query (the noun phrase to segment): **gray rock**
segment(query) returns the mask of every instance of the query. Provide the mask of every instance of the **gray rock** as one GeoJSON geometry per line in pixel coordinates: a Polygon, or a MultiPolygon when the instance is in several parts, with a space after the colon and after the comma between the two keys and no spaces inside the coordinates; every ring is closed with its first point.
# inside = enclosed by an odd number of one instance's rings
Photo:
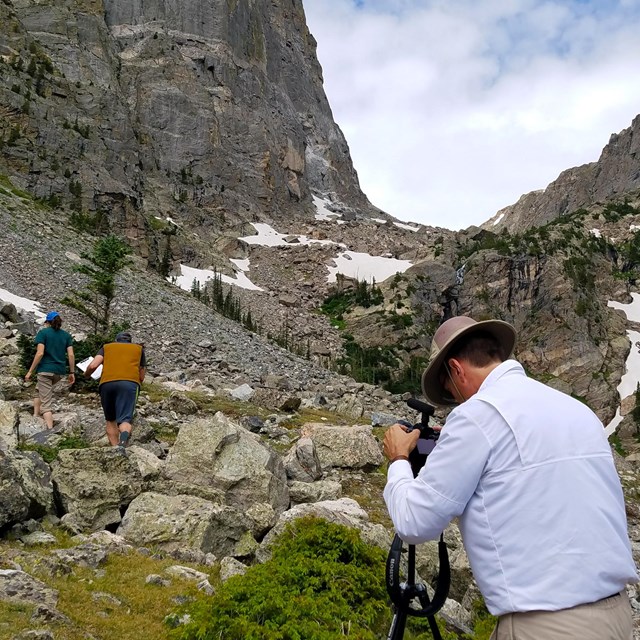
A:
{"type": "Polygon", "coordinates": [[[266,532],[274,526],[278,519],[278,515],[274,509],[270,504],[262,503],[254,503],[247,509],[246,514],[251,519],[252,525],[252,532],[255,538],[258,539],[262,538],[266,532]]]}
{"type": "Polygon", "coordinates": [[[37,531],[23,536],[19,539],[26,545],[31,546],[53,544],[57,543],[57,539],[52,534],[42,531],[37,531]]]}
{"type": "Polygon", "coordinates": [[[287,477],[293,480],[304,482],[311,482],[318,480],[322,477],[322,470],[320,460],[317,454],[313,440],[308,437],[303,437],[298,440],[285,457],[284,462],[287,477]]]}
{"type": "Polygon", "coordinates": [[[75,565],[88,568],[96,569],[104,564],[109,556],[109,550],[101,545],[90,543],[86,543],[67,549],[52,550],[51,555],[57,558],[66,565],[75,565]]]}
{"type": "Polygon", "coordinates": [[[179,565],[172,565],[163,570],[167,575],[187,581],[196,582],[200,582],[208,579],[208,575],[192,568],[179,565]]]}
{"type": "Polygon", "coordinates": [[[269,503],[278,514],[288,507],[289,499],[284,468],[281,457],[266,447],[248,431],[219,412],[210,419],[201,419],[182,426],[175,443],[167,459],[163,472],[165,478],[187,489],[189,493],[201,492],[200,496],[211,489],[223,492],[227,503],[245,512],[255,502],[269,503]]]}
{"type": "Polygon", "coordinates": [[[46,584],[22,571],[0,569],[0,600],[6,602],[21,604],[42,604],[55,609],[58,599],[58,591],[49,588],[46,584]]]}
{"type": "Polygon", "coordinates": [[[38,629],[36,630],[30,630],[24,631],[20,633],[16,636],[14,636],[12,640],[55,640],[55,636],[51,631],[43,629],[38,629]]]}
{"type": "Polygon", "coordinates": [[[11,402],[3,400],[0,400],[0,440],[3,440],[9,448],[16,448],[17,444],[18,412],[17,407],[11,402]]]}
{"type": "Polygon", "coordinates": [[[364,468],[373,468],[379,466],[383,460],[381,447],[372,434],[372,427],[367,425],[348,427],[331,426],[318,423],[304,425],[303,431],[314,443],[322,468],[338,467],[355,469],[364,468]]]}
{"type": "Polygon", "coordinates": [[[123,604],[121,600],[115,596],[111,594],[104,592],[96,591],[91,594],[92,599],[98,606],[103,605],[109,605],[117,607],[121,607],[123,604]]]}
{"type": "Polygon", "coordinates": [[[159,575],[155,574],[151,574],[146,577],[145,582],[147,584],[151,584],[166,587],[171,585],[171,581],[159,575]]]}
{"type": "Polygon", "coordinates": [[[291,502],[292,506],[303,503],[310,503],[322,501],[339,499],[342,495],[342,487],[339,482],[327,480],[321,480],[316,482],[304,482],[294,481],[290,483],[289,487],[291,502]]]}
{"type": "Polygon", "coordinates": [[[264,426],[264,421],[260,417],[256,416],[246,416],[241,418],[241,422],[242,426],[253,433],[259,433],[264,426]]]}
{"type": "Polygon", "coordinates": [[[161,474],[162,468],[164,463],[156,455],[140,445],[132,445],[127,448],[127,453],[130,460],[136,464],[142,480],[145,481],[156,480],[161,474]]]}
{"type": "Polygon", "coordinates": [[[43,624],[53,623],[60,624],[64,624],[68,625],[72,624],[71,620],[66,616],[54,608],[49,607],[41,604],[42,605],[37,605],[31,617],[31,621],[43,624]]]}
{"type": "Polygon", "coordinates": [[[230,394],[234,399],[242,401],[249,401],[254,394],[254,390],[249,384],[244,384],[232,390],[231,390],[230,394]]]}
{"type": "Polygon", "coordinates": [[[19,353],[18,348],[14,340],[8,340],[0,337],[0,357],[9,356],[19,353]]]}
{"type": "Polygon", "coordinates": [[[165,410],[170,411],[174,411],[178,414],[187,415],[194,415],[198,413],[198,408],[197,404],[183,393],[174,392],[170,394],[169,398],[163,401],[162,405],[165,410]]]}
{"type": "Polygon", "coordinates": [[[197,497],[185,495],[169,496],[153,493],[144,493],[134,500],[129,507],[118,529],[117,533],[137,545],[146,545],[169,551],[185,548],[190,548],[221,556],[228,555],[243,555],[254,545],[245,515],[230,507],[217,505],[197,497]]]}
{"type": "Polygon", "coordinates": [[[121,455],[116,448],[87,448],[89,449],[62,450],[52,464],[52,475],[62,507],[67,512],[63,519],[72,530],[83,531],[96,531],[121,522],[120,509],[126,507],[142,490],[142,479],[137,465],[126,456],[121,455]]]}
{"type": "Polygon", "coordinates": [[[19,323],[23,321],[23,319],[18,313],[16,308],[14,304],[6,302],[0,301],[0,316],[3,316],[4,321],[8,321],[12,323],[19,323]]]}
{"type": "Polygon", "coordinates": [[[232,576],[240,575],[244,575],[248,569],[248,567],[236,559],[231,557],[226,557],[221,560],[220,567],[220,581],[224,583],[232,576]]]}
{"type": "Polygon", "coordinates": [[[371,426],[390,426],[397,422],[397,417],[390,414],[379,412],[373,412],[371,418],[371,426]]]}
{"type": "Polygon", "coordinates": [[[2,497],[0,504],[0,529],[33,518],[39,518],[55,510],[53,498],[53,488],[48,467],[37,454],[30,452],[12,452],[0,450],[0,493],[2,497]]]}

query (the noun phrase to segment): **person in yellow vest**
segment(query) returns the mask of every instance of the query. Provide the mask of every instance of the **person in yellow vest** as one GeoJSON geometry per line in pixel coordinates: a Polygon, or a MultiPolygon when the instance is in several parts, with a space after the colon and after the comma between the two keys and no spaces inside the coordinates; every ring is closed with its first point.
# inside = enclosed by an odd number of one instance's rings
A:
{"type": "Polygon", "coordinates": [[[132,423],[140,385],[144,381],[146,364],[145,353],[142,345],[133,343],[129,332],[119,332],[114,342],[105,344],[87,367],[84,376],[89,377],[101,365],[103,366],[99,386],[100,398],[106,422],[106,432],[109,442],[112,446],[124,449],[131,435],[132,423]]]}

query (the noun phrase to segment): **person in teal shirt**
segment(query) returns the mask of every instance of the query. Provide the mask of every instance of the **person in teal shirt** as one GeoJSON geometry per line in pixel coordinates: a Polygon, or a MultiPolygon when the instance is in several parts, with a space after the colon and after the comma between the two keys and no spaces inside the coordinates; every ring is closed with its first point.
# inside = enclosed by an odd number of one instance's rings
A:
{"type": "Polygon", "coordinates": [[[74,369],[75,365],[75,358],[72,344],[74,340],[69,333],[61,329],[62,319],[57,311],[52,311],[47,314],[45,321],[45,327],[39,331],[35,338],[36,352],[32,363],[25,377],[26,382],[30,380],[34,370],[37,374],[37,382],[36,389],[38,394],[34,401],[34,416],[42,416],[47,429],[53,429],[53,413],[52,409],[53,387],[67,372],[66,359],[69,363],[69,372],[68,377],[69,385],[73,385],[75,381],[74,369]]]}

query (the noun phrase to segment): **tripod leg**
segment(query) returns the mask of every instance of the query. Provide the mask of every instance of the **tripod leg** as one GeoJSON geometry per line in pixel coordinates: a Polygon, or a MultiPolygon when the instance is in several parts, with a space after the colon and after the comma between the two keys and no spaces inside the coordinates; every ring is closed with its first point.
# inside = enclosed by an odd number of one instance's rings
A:
{"type": "Polygon", "coordinates": [[[435,616],[428,616],[427,619],[433,636],[433,640],[443,640],[441,635],[436,621],[435,616]]]}
{"type": "Polygon", "coordinates": [[[396,608],[387,639],[388,640],[400,640],[403,638],[407,619],[407,613],[405,609],[396,608]]]}

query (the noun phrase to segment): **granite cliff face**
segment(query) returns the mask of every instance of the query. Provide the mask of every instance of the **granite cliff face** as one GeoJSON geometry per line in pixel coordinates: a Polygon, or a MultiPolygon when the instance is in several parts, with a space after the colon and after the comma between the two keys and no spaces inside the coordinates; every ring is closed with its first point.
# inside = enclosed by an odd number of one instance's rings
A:
{"type": "MultiPolygon", "coordinates": [[[[316,44],[306,26],[302,2],[231,0],[132,2],[119,1],[38,2],[4,0],[0,5],[0,134],[4,144],[0,170],[29,192],[92,214],[99,213],[103,227],[123,230],[141,254],[156,262],[160,235],[153,220],[169,216],[178,223],[198,228],[201,239],[211,243],[218,232],[244,221],[303,216],[311,211],[311,191],[364,212],[375,211],[359,188],[346,141],[333,119],[322,85],[322,73],[315,54],[316,44]]],[[[175,258],[200,256],[207,250],[178,238],[174,244],[175,258]]]]}

